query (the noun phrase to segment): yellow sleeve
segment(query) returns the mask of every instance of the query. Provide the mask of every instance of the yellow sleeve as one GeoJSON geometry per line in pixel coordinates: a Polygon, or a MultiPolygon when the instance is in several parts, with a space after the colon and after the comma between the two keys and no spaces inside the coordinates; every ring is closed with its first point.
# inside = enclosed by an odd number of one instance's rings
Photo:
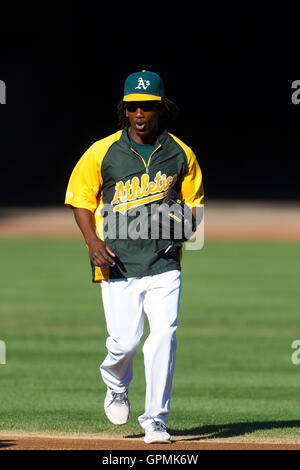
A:
{"type": "Polygon", "coordinates": [[[65,205],[73,207],[84,208],[89,210],[94,213],[98,205],[97,197],[102,188],[101,163],[92,145],[83,155],[78,162],[72,172],[68,185],[65,198],[65,205]]]}
{"type": "Polygon", "coordinates": [[[190,207],[196,207],[204,204],[204,192],[202,178],[202,174],[201,170],[194,153],[192,151],[187,155],[188,159],[188,170],[181,181],[179,197],[190,207]]]}
{"type": "Polygon", "coordinates": [[[185,153],[187,158],[187,171],[179,182],[179,196],[190,208],[200,206],[204,204],[204,191],[202,177],[202,172],[196,157],[193,151],[189,147],[176,137],[171,134],[175,141],[181,146],[185,153]]]}

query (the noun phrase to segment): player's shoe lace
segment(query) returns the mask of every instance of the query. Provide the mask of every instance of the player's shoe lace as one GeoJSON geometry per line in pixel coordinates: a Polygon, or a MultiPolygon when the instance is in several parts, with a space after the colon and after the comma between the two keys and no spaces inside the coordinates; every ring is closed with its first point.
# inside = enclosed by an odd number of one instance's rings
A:
{"type": "Polygon", "coordinates": [[[153,432],[166,432],[166,427],[161,421],[157,421],[153,419],[149,426],[151,426],[153,432]]]}
{"type": "Polygon", "coordinates": [[[170,436],[167,431],[164,423],[158,420],[153,419],[146,428],[145,431],[145,435],[144,442],[147,443],[170,443],[170,436]]]}
{"type": "Polygon", "coordinates": [[[127,391],[119,393],[112,391],[111,392],[111,400],[109,404],[106,406],[109,406],[114,403],[116,405],[121,405],[119,406],[126,405],[127,405],[128,401],[128,393],[127,391]]]}

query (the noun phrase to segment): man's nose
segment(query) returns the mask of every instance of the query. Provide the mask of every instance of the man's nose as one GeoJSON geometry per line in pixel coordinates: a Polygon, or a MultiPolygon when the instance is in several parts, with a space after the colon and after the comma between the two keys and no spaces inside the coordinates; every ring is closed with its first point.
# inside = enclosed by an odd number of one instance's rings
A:
{"type": "Polygon", "coordinates": [[[136,111],[136,116],[138,117],[139,116],[143,116],[143,112],[142,108],[138,107],[136,111]]]}

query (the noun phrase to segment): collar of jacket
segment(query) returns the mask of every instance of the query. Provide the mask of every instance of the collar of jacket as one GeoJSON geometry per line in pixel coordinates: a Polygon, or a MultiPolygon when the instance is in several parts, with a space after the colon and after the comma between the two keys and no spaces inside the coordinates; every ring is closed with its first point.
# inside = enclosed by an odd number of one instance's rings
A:
{"type": "MultiPolygon", "coordinates": [[[[167,140],[169,135],[167,130],[165,128],[158,136],[156,140],[153,144],[155,147],[156,149],[159,145],[163,146],[166,141],[167,140]]],[[[129,126],[128,126],[124,128],[123,131],[121,138],[124,142],[125,143],[130,147],[132,146],[131,142],[129,138],[128,131],[129,133],[129,126]]]]}

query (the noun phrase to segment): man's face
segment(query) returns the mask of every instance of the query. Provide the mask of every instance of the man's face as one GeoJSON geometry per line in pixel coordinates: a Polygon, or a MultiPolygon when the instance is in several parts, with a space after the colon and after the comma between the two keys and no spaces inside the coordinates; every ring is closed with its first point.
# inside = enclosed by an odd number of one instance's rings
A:
{"type": "Polygon", "coordinates": [[[130,126],[130,132],[131,136],[136,142],[141,143],[151,143],[156,139],[158,134],[159,108],[160,102],[150,101],[143,102],[130,102],[126,103],[126,116],[129,120],[130,126]]]}

